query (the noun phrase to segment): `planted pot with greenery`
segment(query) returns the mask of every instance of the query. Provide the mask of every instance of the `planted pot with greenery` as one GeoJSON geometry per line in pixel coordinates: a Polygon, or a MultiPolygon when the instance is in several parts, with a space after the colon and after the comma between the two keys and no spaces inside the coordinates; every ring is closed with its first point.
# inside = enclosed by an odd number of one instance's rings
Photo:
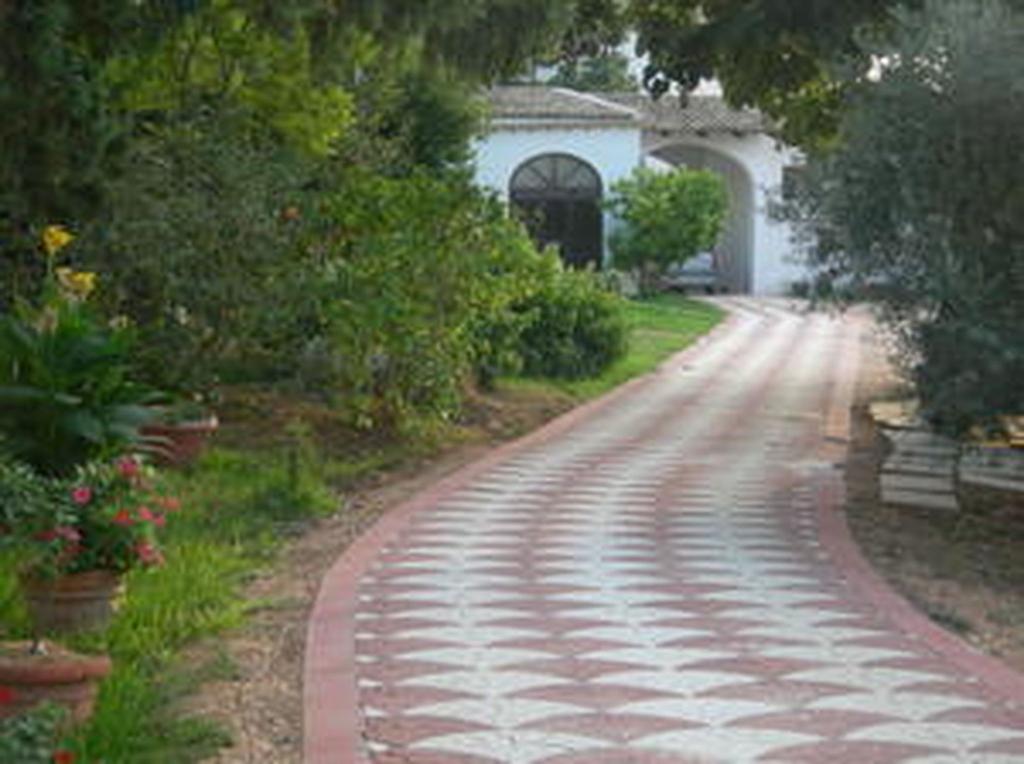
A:
{"type": "Polygon", "coordinates": [[[147,404],[157,399],[155,392],[132,380],[129,354],[132,340],[130,329],[115,322],[106,326],[87,302],[97,283],[97,275],[55,265],[60,253],[73,239],[60,225],[44,229],[40,242],[46,261],[46,273],[37,301],[21,301],[10,315],[0,315],[0,452],[26,463],[45,476],[68,476],[90,459],[124,452],[140,440],[139,427],[154,416],[147,404]]]}
{"type": "Polygon", "coordinates": [[[136,566],[157,566],[164,560],[156,537],[166,522],[166,516],[177,509],[177,501],[162,494],[154,485],[155,472],[135,458],[128,455],[112,461],[94,461],[81,466],[69,479],[43,476],[23,463],[0,463],[0,546],[14,547],[23,561],[20,580],[37,633],[65,632],[101,627],[110,619],[123,588],[122,575],[136,566]]]}
{"type": "Polygon", "coordinates": [[[219,420],[209,407],[197,401],[187,401],[156,407],[153,420],[142,426],[143,448],[160,465],[174,467],[186,466],[195,461],[219,426],[219,420]]]}

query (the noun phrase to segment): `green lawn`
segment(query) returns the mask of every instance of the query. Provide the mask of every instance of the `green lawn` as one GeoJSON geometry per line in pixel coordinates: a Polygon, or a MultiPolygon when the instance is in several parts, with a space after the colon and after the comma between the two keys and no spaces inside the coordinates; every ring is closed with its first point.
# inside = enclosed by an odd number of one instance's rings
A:
{"type": "Polygon", "coordinates": [[[506,380],[505,384],[548,387],[567,393],[577,400],[584,401],[598,396],[637,376],[653,371],[660,363],[689,345],[716,325],[723,317],[723,312],[709,304],[690,299],[678,294],[667,293],[645,300],[630,300],[627,305],[627,320],[630,328],[628,353],[597,378],[573,381],[525,380],[520,379],[506,380]]]}

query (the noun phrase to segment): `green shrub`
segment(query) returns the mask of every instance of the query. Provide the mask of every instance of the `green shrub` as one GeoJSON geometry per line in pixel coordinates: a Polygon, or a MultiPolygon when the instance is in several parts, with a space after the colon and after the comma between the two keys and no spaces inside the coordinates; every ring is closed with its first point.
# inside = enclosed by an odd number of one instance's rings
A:
{"type": "Polygon", "coordinates": [[[399,430],[451,417],[459,408],[465,386],[473,370],[506,354],[512,329],[507,325],[509,306],[529,293],[539,257],[520,227],[507,219],[498,206],[458,178],[438,178],[419,173],[398,180],[352,172],[344,188],[324,203],[323,228],[317,240],[306,245],[323,252],[324,262],[316,294],[327,343],[323,360],[332,362],[333,385],[358,426],[399,430]]]}
{"type": "Polygon", "coordinates": [[[597,375],[625,353],[627,332],[622,299],[603,287],[592,272],[558,268],[552,270],[549,279],[531,296],[515,307],[530,319],[519,335],[518,351],[522,358],[524,374],[535,376],[575,379],[597,375]]]}
{"type": "Polygon", "coordinates": [[[612,234],[611,245],[616,266],[636,270],[641,291],[650,292],[661,272],[669,265],[681,263],[697,254],[714,246],[728,209],[728,195],[721,177],[709,171],[681,169],[660,173],[647,168],[638,168],[631,176],[613,185],[614,196],[608,206],[624,225],[612,234]]]}
{"type": "Polygon", "coordinates": [[[309,179],[306,163],[289,149],[276,145],[271,137],[240,131],[234,119],[226,117],[196,118],[176,126],[154,129],[135,141],[123,161],[122,173],[110,182],[111,213],[82,239],[88,263],[103,274],[108,283],[101,296],[109,313],[130,317],[139,339],[134,362],[146,380],[160,389],[183,394],[211,390],[223,376],[270,379],[288,373],[294,356],[290,349],[301,342],[311,320],[301,289],[310,271],[307,254],[294,247],[305,197],[298,188],[309,179]]]}

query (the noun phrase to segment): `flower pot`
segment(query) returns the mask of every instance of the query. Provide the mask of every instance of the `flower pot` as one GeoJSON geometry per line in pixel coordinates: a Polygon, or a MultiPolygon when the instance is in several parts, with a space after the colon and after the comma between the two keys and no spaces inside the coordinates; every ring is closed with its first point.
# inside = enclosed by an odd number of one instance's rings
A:
{"type": "Polygon", "coordinates": [[[99,682],[111,671],[112,665],[108,656],[84,656],[48,642],[45,654],[30,653],[30,642],[0,642],[0,687],[4,688],[4,703],[0,704],[0,719],[18,715],[45,701],[51,701],[67,708],[74,724],[82,723],[91,715],[99,682]]]}
{"type": "Polygon", "coordinates": [[[153,423],[144,425],[141,429],[145,444],[145,450],[153,455],[155,461],[160,465],[174,467],[182,467],[191,464],[203,450],[207,441],[218,428],[219,422],[215,415],[204,419],[177,423],[153,423]]]}
{"type": "Polygon", "coordinates": [[[165,422],[143,425],[141,431],[145,444],[145,450],[152,455],[157,463],[166,467],[183,467],[194,462],[206,446],[206,442],[217,429],[220,424],[214,415],[203,419],[187,422],[169,423],[165,422]]]}
{"type": "Polygon", "coordinates": [[[119,603],[124,591],[124,585],[120,575],[104,569],[59,576],[53,579],[36,578],[31,576],[22,576],[22,588],[32,620],[39,633],[64,633],[102,628],[108,624],[119,603]]]}

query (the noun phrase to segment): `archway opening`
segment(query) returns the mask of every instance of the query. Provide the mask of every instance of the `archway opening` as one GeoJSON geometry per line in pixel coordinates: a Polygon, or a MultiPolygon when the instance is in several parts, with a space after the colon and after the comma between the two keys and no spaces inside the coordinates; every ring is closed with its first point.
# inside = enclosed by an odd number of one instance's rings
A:
{"type": "Polygon", "coordinates": [[[563,154],[545,154],[531,159],[520,165],[512,175],[509,196],[513,208],[525,223],[535,241],[541,246],[555,246],[566,264],[574,267],[601,266],[603,252],[602,186],[600,176],[592,166],[574,156],[563,154]]]}
{"type": "Polygon", "coordinates": [[[749,293],[753,288],[754,198],[754,187],[750,175],[744,167],[732,158],[711,148],[680,143],[671,143],[649,152],[650,156],[674,166],[708,170],[720,175],[725,182],[729,195],[729,212],[714,251],[714,260],[719,282],[731,293],[749,293]]]}

